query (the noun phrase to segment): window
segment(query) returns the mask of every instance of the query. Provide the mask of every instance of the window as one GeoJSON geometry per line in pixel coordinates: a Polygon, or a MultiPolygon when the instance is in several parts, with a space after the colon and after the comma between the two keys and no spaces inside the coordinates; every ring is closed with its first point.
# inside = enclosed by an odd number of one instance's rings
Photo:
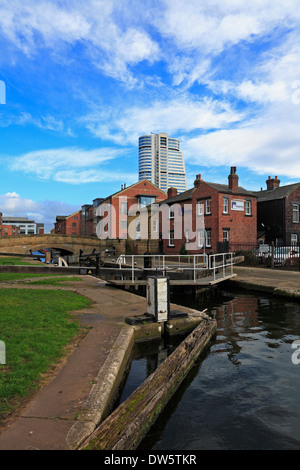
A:
{"type": "Polygon", "coordinates": [[[140,196],[138,200],[138,205],[141,207],[146,207],[150,205],[155,203],[156,199],[156,197],[146,196],[140,196]]]}
{"type": "Polygon", "coordinates": [[[229,208],[228,199],[227,197],[223,197],[223,212],[224,214],[228,214],[229,212],[229,208]]]}
{"type": "Polygon", "coordinates": [[[158,232],[158,221],[159,220],[155,219],[153,221],[153,232],[156,233],[158,232]]]}
{"type": "Polygon", "coordinates": [[[174,230],[173,230],[169,232],[169,246],[174,246],[174,230]]]}
{"type": "Polygon", "coordinates": [[[76,226],[76,222],[73,222],[72,225],[73,228],[77,227],[76,226]]]}
{"type": "Polygon", "coordinates": [[[205,231],[203,230],[199,230],[198,233],[198,246],[199,248],[203,248],[205,239],[205,231]]]}
{"type": "Polygon", "coordinates": [[[211,247],[211,230],[206,230],[206,245],[207,247],[211,247]]]}
{"type": "Polygon", "coordinates": [[[206,214],[211,214],[211,201],[212,200],[208,199],[206,201],[206,214]]]}
{"type": "Polygon", "coordinates": [[[245,203],[245,215],[249,215],[247,216],[251,215],[251,202],[250,200],[246,200],[245,203]]]}
{"type": "Polygon", "coordinates": [[[189,243],[190,239],[189,238],[189,232],[187,229],[185,232],[186,243],[189,243]]]}
{"type": "Polygon", "coordinates": [[[198,202],[198,215],[203,215],[204,213],[204,206],[203,202],[198,202]]]}
{"type": "Polygon", "coordinates": [[[127,220],[121,220],[121,229],[127,229],[127,220]]]}
{"type": "Polygon", "coordinates": [[[223,229],[223,242],[228,242],[229,240],[229,230],[225,229],[223,229]]]}
{"type": "Polygon", "coordinates": [[[121,214],[123,215],[127,215],[127,202],[121,202],[121,214]]]}
{"type": "Polygon", "coordinates": [[[169,208],[169,217],[170,219],[174,219],[174,208],[175,207],[171,206],[169,208]]]}
{"type": "Polygon", "coordinates": [[[299,223],[299,204],[293,204],[293,222],[295,223],[299,223]]]}
{"type": "Polygon", "coordinates": [[[138,219],[136,222],[136,240],[140,240],[141,238],[141,232],[140,234],[141,230],[140,222],[138,219]]]}
{"type": "Polygon", "coordinates": [[[293,245],[298,243],[298,235],[296,234],[291,234],[291,244],[293,245]]]}

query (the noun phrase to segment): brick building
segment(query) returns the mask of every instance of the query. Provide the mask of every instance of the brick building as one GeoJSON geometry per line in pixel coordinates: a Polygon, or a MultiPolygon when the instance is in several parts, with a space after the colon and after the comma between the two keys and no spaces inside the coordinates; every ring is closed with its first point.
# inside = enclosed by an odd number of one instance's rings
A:
{"type": "Polygon", "coordinates": [[[178,195],[175,188],[169,188],[168,196],[163,205],[169,207],[168,225],[166,222],[166,212],[161,216],[160,227],[160,234],[162,251],[167,254],[178,254],[183,245],[189,253],[216,252],[232,251],[243,248],[247,244],[257,244],[257,197],[254,193],[243,188],[238,185],[238,176],[236,172],[236,167],[231,167],[227,185],[206,182],[201,179],[201,175],[197,175],[194,183],[194,187],[178,195]]]}
{"type": "Polygon", "coordinates": [[[255,193],[258,198],[258,214],[257,219],[259,232],[264,232],[265,236],[265,242],[269,244],[272,242],[285,245],[298,244],[300,241],[300,219],[299,215],[300,199],[300,183],[290,184],[291,185],[280,186],[280,181],[276,175],[274,179],[269,176],[266,182],[268,188],[255,193]]]}
{"type": "Polygon", "coordinates": [[[147,180],[142,180],[128,187],[125,184],[121,186],[121,190],[109,196],[101,201],[97,208],[97,236],[102,239],[115,240],[118,245],[115,250],[118,252],[130,252],[136,254],[141,254],[147,251],[157,252],[158,248],[159,228],[158,219],[151,220],[151,208],[153,204],[158,205],[167,197],[166,193],[147,180]]]}
{"type": "Polygon", "coordinates": [[[58,234],[69,235],[77,235],[77,236],[81,235],[81,211],[78,211],[68,216],[58,216],[57,215],[55,224],[54,233],[58,234]]]}

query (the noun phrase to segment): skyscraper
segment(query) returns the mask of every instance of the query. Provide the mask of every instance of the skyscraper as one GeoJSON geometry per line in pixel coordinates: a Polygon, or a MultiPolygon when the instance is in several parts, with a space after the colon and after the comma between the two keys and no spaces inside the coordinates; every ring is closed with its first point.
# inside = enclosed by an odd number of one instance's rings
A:
{"type": "Polygon", "coordinates": [[[184,159],[183,154],[180,150],[180,144],[178,139],[169,137],[167,133],[159,133],[157,134],[144,135],[139,137],[139,180],[146,179],[150,181],[162,190],[167,192],[168,188],[173,187],[177,188],[178,193],[185,191],[187,188],[184,159]]]}

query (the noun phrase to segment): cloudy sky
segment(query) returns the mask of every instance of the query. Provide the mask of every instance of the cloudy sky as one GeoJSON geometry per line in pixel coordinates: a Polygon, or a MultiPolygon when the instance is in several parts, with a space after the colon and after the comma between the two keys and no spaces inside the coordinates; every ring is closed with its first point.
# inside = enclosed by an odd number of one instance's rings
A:
{"type": "Polygon", "coordinates": [[[198,173],[206,181],[226,183],[230,166],[236,166],[241,185],[247,189],[260,190],[269,176],[278,176],[284,185],[300,180],[300,0],[127,0],[0,0],[0,210],[5,215],[25,215],[45,223],[48,230],[52,229],[56,215],[67,215],[98,197],[105,197],[119,189],[122,183],[132,184],[138,180],[138,136],[155,132],[166,132],[180,140],[185,159],[189,188],[198,173]]]}

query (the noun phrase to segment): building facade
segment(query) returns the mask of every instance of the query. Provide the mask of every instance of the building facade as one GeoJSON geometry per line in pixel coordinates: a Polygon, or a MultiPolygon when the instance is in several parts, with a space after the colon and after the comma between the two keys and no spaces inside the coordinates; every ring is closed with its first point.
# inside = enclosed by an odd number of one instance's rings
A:
{"type": "Polygon", "coordinates": [[[183,154],[180,150],[180,143],[178,139],[169,137],[165,132],[156,134],[144,135],[139,137],[139,180],[148,180],[166,193],[169,187],[175,187],[179,193],[187,190],[186,176],[184,158],[183,154]]]}
{"type": "Polygon", "coordinates": [[[110,240],[115,247],[117,252],[138,254],[142,254],[147,251],[158,252],[159,230],[159,223],[158,218],[152,216],[151,208],[154,206],[158,208],[160,203],[167,198],[166,193],[161,190],[149,181],[145,179],[127,187],[122,185],[121,190],[107,197],[98,205],[96,215],[98,220],[97,229],[97,236],[101,239],[110,240]]]}
{"type": "Polygon", "coordinates": [[[228,179],[228,184],[209,183],[202,180],[201,175],[197,175],[194,183],[194,187],[178,195],[173,187],[168,192],[169,197],[164,201],[164,205],[169,205],[169,217],[168,224],[166,224],[166,214],[161,217],[160,226],[160,238],[163,252],[167,254],[178,254],[183,246],[191,254],[208,252],[218,253],[241,249],[247,244],[257,244],[257,195],[239,186],[236,171],[236,167],[232,167],[228,179]]]}
{"type": "Polygon", "coordinates": [[[81,234],[81,211],[79,211],[67,216],[57,216],[56,218],[54,233],[64,235],[71,235],[80,236],[81,234]]]}
{"type": "Polygon", "coordinates": [[[300,183],[290,184],[291,185],[280,186],[280,181],[276,175],[274,179],[269,176],[266,182],[267,189],[256,193],[258,200],[258,231],[264,234],[265,243],[269,244],[273,242],[277,245],[288,245],[299,244],[300,240],[300,183]]]}
{"type": "Polygon", "coordinates": [[[44,232],[44,224],[41,223],[37,223],[33,220],[29,220],[28,218],[24,217],[2,217],[2,224],[5,226],[11,226],[18,227],[20,235],[30,235],[43,234],[44,232]]]}

